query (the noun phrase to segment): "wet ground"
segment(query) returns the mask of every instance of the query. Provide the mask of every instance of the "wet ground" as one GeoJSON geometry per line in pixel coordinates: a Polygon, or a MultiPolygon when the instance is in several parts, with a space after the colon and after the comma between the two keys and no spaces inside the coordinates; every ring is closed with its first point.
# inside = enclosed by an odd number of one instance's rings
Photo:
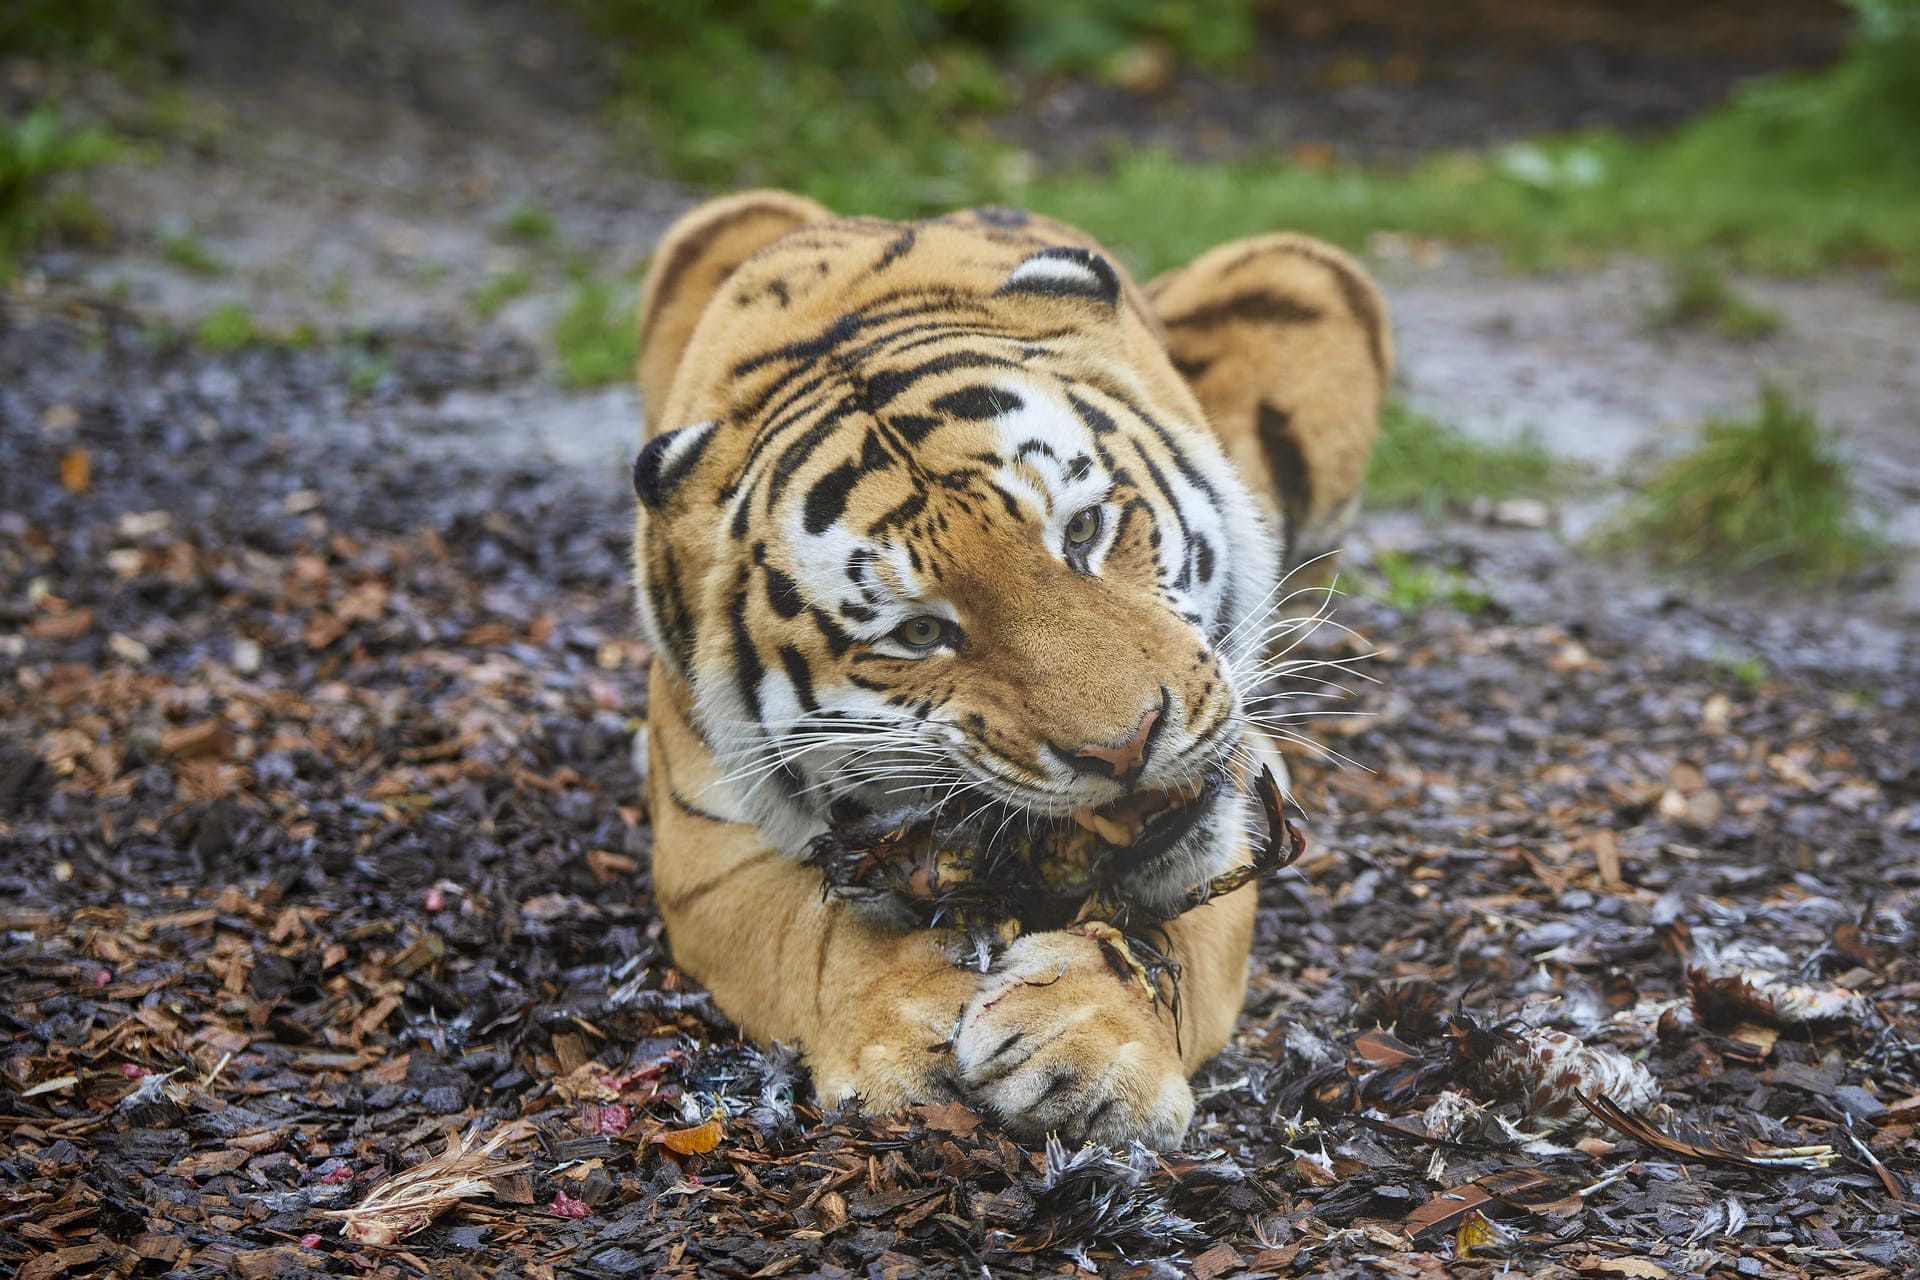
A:
{"type": "MultiPolygon", "coordinates": [[[[109,250],[55,253],[0,311],[0,901],[0,1264],[24,1275],[414,1273],[981,1274],[1091,1265],[1109,1274],[1414,1273],[1520,1266],[1566,1274],[1896,1275],[1919,1266],[1920,1123],[1920,645],[1900,586],[1857,597],[1728,595],[1656,581],[1541,530],[1370,516],[1355,541],[1356,567],[1391,549],[1463,575],[1492,602],[1477,615],[1348,600],[1340,615],[1381,650],[1358,701],[1306,728],[1355,767],[1295,759],[1314,850],[1265,894],[1248,1015],[1233,1049],[1209,1069],[1188,1157],[1053,1165],[952,1108],[875,1121],[816,1112],[790,1062],[746,1050],[667,960],[648,896],[648,830],[626,755],[646,698],[623,569],[636,406],[627,391],[565,392],[544,343],[575,253],[609,272],[635,265],[686,194],[623,159],[606,131],[592,51],[541,9],[432,0],[396,12],[326,5],[199,9],[183,71],[193,126],[154,133],[162,160],[104,174],[95,194],[123,235],[109,250]],[[390,1250],[349,1241],[335,1217],[471,1123],[528,1163],[390,1250]],[[1538,1105],[1511,1059],[1550,1026],[1643,1062],[1658,1092],[1632,1137],[1538,1105]],[[317,345],[209,354],[177,334],[232,297],[274,322],[318,321],[317,345]],[[525,200],[552,211],[561,248],[515,245],[495,230],[525,200]],[[190,230],[229,270],[204,279],[165,261],[162,237],[190,230]],[[484,323],[472,291],[517,268],[535,287],[484,323]]],[[[1811,393],[1894,516],[1914,508],[1915,307],[1871,277],[1749,286],[1787,324],[1754,347],[1645,329],[1655,270],[1628,261],[1582,277],[1509,277],[1478,257],[1385,251],[1411,403],[1490,437],[1527,427],[1606,470],[1663,445],[1701,412],[1746,406],[1762,374],[1811,393]]]]}

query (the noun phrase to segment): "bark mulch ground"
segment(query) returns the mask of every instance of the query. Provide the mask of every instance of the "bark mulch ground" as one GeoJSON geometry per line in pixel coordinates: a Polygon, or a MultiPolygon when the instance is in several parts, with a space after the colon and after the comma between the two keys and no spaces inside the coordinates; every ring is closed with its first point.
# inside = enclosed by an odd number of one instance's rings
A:
{"type": "Polygon", "coordinates": [[[0,1267],[32,1280],[68,1275],[973,1275],[1095,1270],[1108,1275],[1531,1273],[1592,1276],[1882,1276],[1920,1267],[1920,729],[1912,683],[1855,688],[1846,671],[1742,682],[1711,663],[1667,658],[1635,638],[1676,622],[1622,599],[1615,627],[1352,604],[1342,614],[1383,649],[1356,719],[1317,718],[1303,727],[1365,768],[1298,764],[1314,849],[1266,890],[1247,1013],[1236,1045],[1200,1077],[1201,1111],[1185,1155],[1021,1149],[959,1104],[876,1118],[818,1110],[791,1055],[744,1046],[704,995],[672,969],[648,895],[648,828],[627,757],[646,691],[624,587],[625,494],[402,431],[448,391],[530,376],[525,352],[421,334],[382,334],[392,373],[359,391],[344,350],[195,352],[95,310],[18,306],[0,314],[0,1267]]]}

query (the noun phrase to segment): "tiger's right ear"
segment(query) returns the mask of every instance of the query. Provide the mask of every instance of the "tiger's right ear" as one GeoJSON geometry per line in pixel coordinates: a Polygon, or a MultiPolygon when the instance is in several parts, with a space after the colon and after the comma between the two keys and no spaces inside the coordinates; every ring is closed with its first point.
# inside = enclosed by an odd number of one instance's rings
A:
{"type": "Polygon", "coordinates": [[[648,442],[636,458],[633,468],[633,486],[639,501],[650,511],[659,509],[682,480],[693,470],[718,427],[718,422],[712,420],[660,434],[648,442]]]}
{"type": "Polygon", "coordinates": [[[1034,253],[1022,261],[997,291],[998,295],[1025,294],[1059,298],[1085,298],[1110,307],[1117,306],[1121,291],[1120,280],[1112,265],[1099,254],[1084,248],[1057,246],[1034,253]]]}

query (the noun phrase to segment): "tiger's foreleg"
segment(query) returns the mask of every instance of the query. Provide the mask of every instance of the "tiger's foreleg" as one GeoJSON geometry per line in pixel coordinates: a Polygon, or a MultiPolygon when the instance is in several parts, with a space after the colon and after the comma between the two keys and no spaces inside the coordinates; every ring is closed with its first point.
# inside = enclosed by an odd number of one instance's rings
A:
{"type": "Polygon", "coordinates": [[[653,667],[648,790],[654,825],[654,890],[678,966],[709,988],[720,1008],[754,1038],[799,1044],[824,1102],[858,1097],[868,1109],[883,1111],[957,1096],[950,1039],[977,985],[979,976],[954,965],[947,934],[889,928],[846,901],[825,897],[818,873],[772,848],[752,826],[724,821],[702,807],[703,794],[714,775],[709,759],[672,696],[676,681],[658,661],[653,667]]]}

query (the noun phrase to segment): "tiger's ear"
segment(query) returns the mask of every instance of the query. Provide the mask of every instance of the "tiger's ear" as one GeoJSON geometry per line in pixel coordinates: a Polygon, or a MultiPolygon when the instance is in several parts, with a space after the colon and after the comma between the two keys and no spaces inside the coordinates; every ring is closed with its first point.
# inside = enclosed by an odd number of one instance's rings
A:
{"type": "Polygon", "coordinates": [[[1104,257],[1088,249],[1061,246],[1038,251],[1021,262],[997,291],[997,295],[1029,294],[1049,297],[1086,298],[1110,307],[1117,306],[1121,287],[1118,275],[1104,257]]]}
{"type": "Polygon", "coordinates": [[[633,468],[633,486],[639,501],[650,511],[657,510],[694,468],[718,427],[717,421],[708,421],[660,434],[648,442],[636,458],[633,468]]]}

